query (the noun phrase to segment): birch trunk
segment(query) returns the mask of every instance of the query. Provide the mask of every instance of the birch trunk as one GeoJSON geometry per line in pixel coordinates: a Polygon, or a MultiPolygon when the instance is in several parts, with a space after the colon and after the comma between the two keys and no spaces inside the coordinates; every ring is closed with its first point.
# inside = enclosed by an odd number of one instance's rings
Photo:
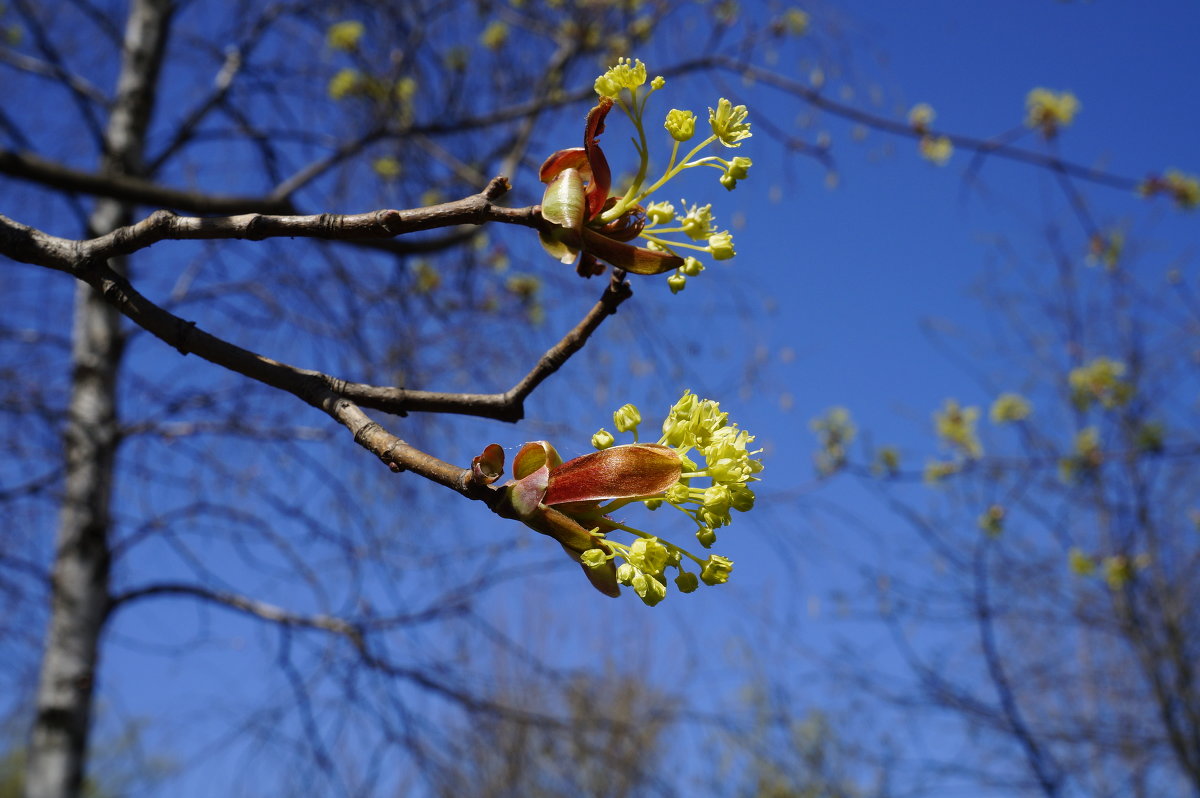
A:
{"type": "MultiPolygon", "coordinates": [[[[27,798],[76,798],[82,791],[100,640],[109,597],[110,551],[110,510],[119,433],[116,393],[123,344],[119,314],[88,286],[80,282],[76,290],[72,359],[72,392],[64,429],[65,477],[52,577],[50,618],[36,698],[36,710],[26,766],[25,793],[27,798]]],[[[105,154],[100,168],[106,174],[139,174],[172,7],[169,0],[133,0],[127,22],[116,97],[105,134],[105,154]]],[[[101,235],[129,222],[131,208],[114,200],[100,200],[89,220],[90,235],[101,235]]]]}

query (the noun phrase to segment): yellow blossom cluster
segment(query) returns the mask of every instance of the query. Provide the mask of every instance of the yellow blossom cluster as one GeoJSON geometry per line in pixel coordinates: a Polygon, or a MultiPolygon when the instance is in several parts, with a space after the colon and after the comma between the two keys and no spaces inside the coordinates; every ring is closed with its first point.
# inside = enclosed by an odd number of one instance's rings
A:
{"type": "Polygon", "coordinates": [[[1081,104],[1073,93],[1068,91],[1058,92],[1039,87],[1030,91],[1026,99],[1027,114],[1025,123],[1032,128],[1039,128],[1047,139],[1053,138],[1061,127],[1069,126],[1081,108],[1081,104]]]}
{"type": "Polygon", "coordinates": [[[1068,378],[1073,403],[1081,410],[1087,410],[1093,403],[1098,403],[1107,410],[1124,405],[1131,399],[1134,393],[1134,386],[1123,379],[1126,372],[1125,364],[1109,358],[1101,356],[1071,371],[1068,378]]]}

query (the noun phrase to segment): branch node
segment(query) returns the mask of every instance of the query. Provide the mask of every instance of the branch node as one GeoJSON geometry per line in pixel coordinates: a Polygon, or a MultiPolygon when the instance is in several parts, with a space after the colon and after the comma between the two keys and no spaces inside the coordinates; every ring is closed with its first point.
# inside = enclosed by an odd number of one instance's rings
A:
{"type": "Polygon", "coordinates": [[[147,219],[148,226],[154,229],[164,228],[165,229],[169,227],[173,219],[177,218],[178,214],[168,209],[160,209],[152,213],[147,219]]]}
{"type": "Polygon", "coordinates": [[[368,436],[378,430],[382,431],[382,426],[372,420],[366,424],[360,427],[354,434],[353,441],[360,446],[366,446],[365,442],[368,436]]]}
{"type": "Polygon", "coordinates": [[[397,235],[402,232],[401,225],[403,218],[401,212],[395,209],[386,209],[378,212],[377,224],[392,235],[397,235]]]}
{"type": "Polygon", "coordinates": [[[405,470],[401,464],[392,459],[392,452],[401,442],[399,438],[395,438],[391,444],[384,451],[379,457],[388,467],[394,473],[399,473],[405,470]]]}
{"type": "Polygon", "coordinates": [[[266,220],[262,214],[255,213],[250,215],[251,217],[245,227],[244,237],[250,240],[262,240],[269,234],[265,231],[260,233],[259,229],[265,226],[266,220]]]}

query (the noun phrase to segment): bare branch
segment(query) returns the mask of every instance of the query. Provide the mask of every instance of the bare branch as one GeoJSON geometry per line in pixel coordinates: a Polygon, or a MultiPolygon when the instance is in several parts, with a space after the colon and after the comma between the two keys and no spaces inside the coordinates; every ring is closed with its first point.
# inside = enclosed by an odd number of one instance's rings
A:
{"type": "Polygon", "coordinates": [[[92,261],[127,255],[164,240],[264,239],[274,237],[306,237],[332,239],[387,238],[430,229],[490,222],[501,222],[539,228],[548,226],[535,205],[516,210],[495,205],[493,201],[510,188],[506,178],[497,177],[479,194],[443,204],[410,210],[383,210],[357,214],[322,214],[305,216],[250,214],[217,218],[180,217],[168,211],[158,211],[139,222],[88,241],[75,241],[53,237],[0,216],[0,251],[16,259],[75,273],[92,261]],[[19,238],[41,250],[44,256],[35,259],[22,254],[26,250],[18,245],[19,238]]]}
{"type": "Polygon", "coordinates": [[[286,626],[327,631],[347,637],[357,645],[361,643],[361,631],[357,626],[338,617],[322,614],[307,615],[290,612],[277,606],[231,592],[217,590],[194,584],[175,582],[164,582],[133,589],[111,596],[107,610],[110,615],[117,608],[141,599],[155,597],[189,597],[224,606],[261,619],[286,626]]]}
{"type": "Polygon", "coordinates": [[[1138,187],[1140,180],[1110,173],[1064,160],[1055,156],[1013,146],[1002,139],[981,139],[964,135],[931,130],[919,131],[906,121],[873,114],[835,100],[809,85],[786,77],[775,71],[754,66],[726,56],[713,55],[677,65],[676,70],[687,71],[710,68],[723,70],[760,82],[798,98],[809,104],[849,121],[861,124],[870,128],[906,138],[919,139],[926,135],[945,136],[957,148],[995,156],[1044,168],[1075,178],[1121,190],[1132,191],[1138,187]]]}
{"type": "Polygon", "coordinates": [[[253,212],[287,214],[295,211],[290,201],[272,198],[207,194],[164,187],[149,180],[117,174],[103,175],[74,169],[29,153],[20,153],[0,149],[0,173],[70,192],[78,192],[146,205],[171,208],[195,213],[212,214],[253,212]]]}
{"type": "Polygon", "coordinates": [[[364,407],[395,413],[414,411],[452,413],[483,416],[503,421],[518,421],[524,417],[523,403],[533,390],[584,346],[589,338],[606,318],[615,313],[620,305],[632,295],[632,289],[619,271],[613,275],[604,293],[585,317],[556,344],[547,351],[529,373],[508,391],[494,394],[451,394],[340,382],[333,385],[337,392],[364,407]]]}
{"type": "Polygon", "coordinates": [[[541,357],[533,369],[507,393],[486,395],[434,393],[348,383],[325,374],[276,361],[222,340],[147,300],[125,277],[106,264],[109,257],[131,253],[166,238],[263,238],[274,235],[328,237],[396,235],[440,226],[501,221],[539,228],[545,224],[536,207],[512,210],[494,205],[493,199],[508,190],[507,180],[499,176],[480,194],[450,203],[409,211],[385,210],[365,214],[288,217],[257,215],[210,219],[179,217],[164,211],[108,235],[84,242],[58,238],[0,216],[0,251],[10,257],[67,272],[95,288],[110,303],[138,325],[185,354],[193,352],[204,359],[291,394],[329,414],[352,433],[355,441],[395,470],[410,470],[471,498],[495,504],[497,492],[472,482],[470,471],[446,463],[411,446],[368,418],[358,405],[402,413],[408,410],[463,413],[513,421],[523,418],[523,400],[585,344],[599,326],[632,292],[621,271],[615,272],[603,295],[579,324],[541,357]]]}
{"type": "Polygon", "coordinates": [[[109,98],[99,89],[81,77],[66,70],[60,65],[41,60],[6,47],[0,47],[0,61],[22,71],[59,81],[77,95],[85,98],[102,107],[106,107],[110,102],[109,98]]]}

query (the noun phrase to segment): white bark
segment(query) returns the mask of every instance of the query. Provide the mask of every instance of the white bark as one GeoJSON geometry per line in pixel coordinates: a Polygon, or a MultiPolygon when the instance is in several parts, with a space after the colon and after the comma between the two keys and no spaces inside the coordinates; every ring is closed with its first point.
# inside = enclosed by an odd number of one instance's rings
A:
{"type": "MultiPolygon", "coordinates": [[[[119,314],[92,288],[81,282],[77,288],[74,320],[72,393],[64,430],[65,480],[53,571],[51,613],[36,699],[36,713],[28,754],[25,783],[26,798],[76,798],[82,790],[100,639],[108,605],[110,564],[109,533],[114,464],[119,435],[116,394],[122,344],[119,314]]],[[[169,0],[135,0],[130,10],[115,103],[106,132],[106,152],[101,169],[110,174],[138,175],[172,8],[169,0]]],[[[101,200],[90,218],[90,235],[101,235],[129,222],[131,208],[117,201],[101,200]]]]}

